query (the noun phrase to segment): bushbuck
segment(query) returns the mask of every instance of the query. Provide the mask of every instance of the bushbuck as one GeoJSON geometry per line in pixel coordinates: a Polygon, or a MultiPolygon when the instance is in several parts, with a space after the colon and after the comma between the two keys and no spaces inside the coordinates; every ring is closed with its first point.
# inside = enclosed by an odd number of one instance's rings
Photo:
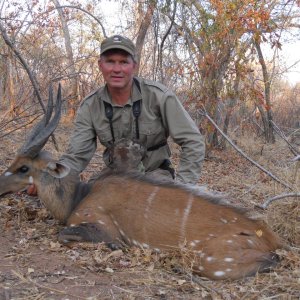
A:
{"type": "Polygon", "coordinates": [[[25,189],[31,184],[35,184],[41,201],[55,218],[65,223],[67,227],[59,234],[59,241],[63,243],[78,241],[103,242],[112,247],[117,247],[124,244],[161,251],[165,249],[186,249],[190,256],[192,269],[196,273],[214,280],[221,279],[237,279],[264,271],[275,265],[278,259],[274,251],[283,245],[280,240],[262,221],[249,219],[243,211],[222,202],[220,198],[208,192],[202,191],[198,187],[181,184],[174,181],[167,182],[161,178],[150,177],[134,170],[142,158],[144,148],[137,143],[120,141],[111,149],[114,162],[114,168],[103,173],[91,183],[80,182],[79,177],[66,166],[58,161],[53,160],[48,154],[41,150],[59,122],[61,107],[61,90],[59,86],[54,116],[53,117],[53,97],[51,91],[45,116],[32,131],[28,139],[19,151],[16,158],[9,168],[0,177],[0,195],[25,189]]]}

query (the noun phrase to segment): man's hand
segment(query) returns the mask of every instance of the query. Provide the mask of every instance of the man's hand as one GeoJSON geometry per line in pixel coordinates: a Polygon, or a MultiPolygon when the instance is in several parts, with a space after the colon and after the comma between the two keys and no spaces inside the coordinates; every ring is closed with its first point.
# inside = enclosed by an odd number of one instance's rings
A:
{"type": "Polygon", "coordinates": [[[31,196],[37,196],[37,189],[35,185],[33,184],[31,184],[27,189],[27,194],[31,196]]]}

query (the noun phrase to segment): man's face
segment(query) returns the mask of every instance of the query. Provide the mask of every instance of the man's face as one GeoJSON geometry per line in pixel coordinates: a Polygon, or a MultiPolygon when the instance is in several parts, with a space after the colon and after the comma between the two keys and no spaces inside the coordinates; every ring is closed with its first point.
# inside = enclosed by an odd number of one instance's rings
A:
{"type": "Polygon", "coordinates": [[[107,51],[101,56],[98,62],[99,67],[107,84],[109,88],[123,89],[130,86],[131,87],[132,82],[132,78],[133,78],[136,65],[131,55],[124,51],[107,51]]]}

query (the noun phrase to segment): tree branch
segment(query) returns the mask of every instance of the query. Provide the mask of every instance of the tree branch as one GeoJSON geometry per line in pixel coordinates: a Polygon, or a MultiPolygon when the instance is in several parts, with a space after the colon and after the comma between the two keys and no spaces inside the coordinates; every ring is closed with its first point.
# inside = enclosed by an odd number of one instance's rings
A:
{"type": "Polygon", "coordinates": [[[24,59],[23,58],[21,54],[9,38],[5,29],[0,22],[0,30],[3,38],[6,44],[10,47],[21,63],[25,69],[33,86],[36,96],[44,112],[46,111],[40,92],[38,83],[35,77],[31,71],[28,65],[24,59]]]}
{"type": "Polygon", "coordinates": [[[291,197],[296,197],[296,198],[300,197],[300,194],[298,193],[290,193],[288,194],[284,194],[278,195],[268,199],[261,205],[257,205],[257,207],[264,209],[268,208],[267,207],[271,202],[279,200],[284,198],[291,197]]]}
{"type": "MultiPolygon", "coordinates": [[[[5,29],[0,22],[0,30],[3,38],[6,44],[10,47],[17,57],[25,69],[33,86],[36,96],[45,114],[46,110],[46,109],[41,96],[38,83],[36,79],[25,60],[23,58],[21,54],[15,46],[10,40],[7,34],[5,29]]],[[[51,135],[52,142],[53,142],[56,149],[57,150],[58,150],[58,146],[54,134],[51,135]]]]}
{"type": "Polygon", "coordinates": [[[14,129],[0,136],[0,138],[2,138],[9,135],[14,132],[33,123],[35,120],[39,118],[39,116],[36,116],[35,118],[28,122],[17,127],[14,127],[14,129]]]}
{"type": "Polygon", "coordinates": [[[281,138],[288,144],[289,148],[294,155],[298,155],[299,154],[296,148],[290,143],[285,135],[275,123],[272,119],[271,122],[275,131],[278,135],[281,138]]]}
{"type": "Polygon", "coordinates": [[[78,6],[68,5],[61,5],[56,7],[55,7],[52,9],[67,8],[71,8],[79,10],[87,14],[93,18],[100,26],[102,30],[104,37],[107,38],[107,35],[104,27],[101,21],[95,16],[88,11],[78,6]]]}

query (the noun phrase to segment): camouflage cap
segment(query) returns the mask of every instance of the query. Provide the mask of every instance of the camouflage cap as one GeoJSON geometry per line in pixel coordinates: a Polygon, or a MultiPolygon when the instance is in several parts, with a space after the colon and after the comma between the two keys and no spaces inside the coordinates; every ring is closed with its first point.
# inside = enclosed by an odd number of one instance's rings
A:
{"type": "Polygon", "coordinates": [[[113,49],[119,49],[123,50],[127,52],[134,57],[136,51],[135,46],[131,40],[125,37],[118,35],[114,35],[114,36],[107,38],[101,43],[101,50],[100,54],[102,54],[107,51],[113,49]]]}

